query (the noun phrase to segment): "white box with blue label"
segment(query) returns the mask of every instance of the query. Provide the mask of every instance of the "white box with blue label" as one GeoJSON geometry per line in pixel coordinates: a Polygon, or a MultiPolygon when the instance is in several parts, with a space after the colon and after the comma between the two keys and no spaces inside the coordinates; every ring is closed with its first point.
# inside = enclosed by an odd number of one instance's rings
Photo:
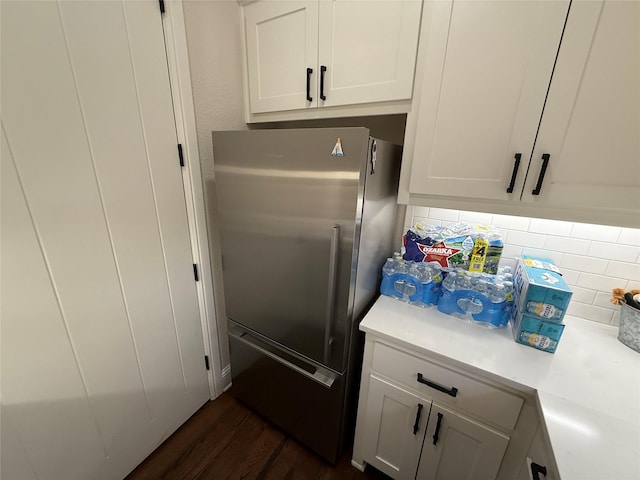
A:
{"type": "Polygon", "coordinates": [[[511,320],[514,337],[517,342],[551,353],[555,352],[564,328],[562,321],[572,296],[572,292],[562,277],[561,273],[552,260],[524,255],[518,261],[514,278],[514,291],[515,301],[511,320]]]}

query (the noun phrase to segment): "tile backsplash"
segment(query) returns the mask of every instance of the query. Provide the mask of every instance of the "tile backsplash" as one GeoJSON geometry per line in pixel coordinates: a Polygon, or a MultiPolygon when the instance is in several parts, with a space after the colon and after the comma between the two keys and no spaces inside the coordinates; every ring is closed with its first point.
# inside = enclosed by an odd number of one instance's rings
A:
{"type": "Polygon", "coordinates": [[[480,223],[498,227],[505,243],[503,257],[515,258],[523,254],[531,254],[553,259],[560,268],[565,279],[574,293],[567,314],[606,324],[619,325],[619,308],[609,302],[612,288],[640,289],[640,229],[636,229],[513,216],[433,208],[408,206],[404,223],[404,232],[416,222],[425,225],[445,225],[458,222],[480,223]]]}

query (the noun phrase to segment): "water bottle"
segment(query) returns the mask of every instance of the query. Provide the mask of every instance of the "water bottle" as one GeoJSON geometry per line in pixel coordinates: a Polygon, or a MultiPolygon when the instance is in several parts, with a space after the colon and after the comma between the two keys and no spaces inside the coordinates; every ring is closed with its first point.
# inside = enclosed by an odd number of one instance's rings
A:
{"type": "Polygon", "coordinates": [[[456,289],[461,290],[472,290],[472,281],[470,276],[464,271],[460,271],[456,278],[456,289]]]}
{"type": "Polygon", "coordinates": [[[504,285],[502,283],[498,284],[492,284],[489,293],[489,300],[494,304],[500,304],[506,301],[506,293],[504,285]]]}
{"type": "Polygon", "coordinates": [[[456,301],[454,296],[457,289],[458,277],[458,273],[455,271],[449,271],[443,281],[440,291],[440,295],[437,304],[438,311],[449,315],[457,311],[456,301]]]}
{"type": "Polygon", "coordinates": [[[390,296],[394,296],[394,290],[392,276],[395,272],[396,268],[396,261],[392,258],[388,258],[385,263],[382,269],[382,280],[380,290],[383,295],[390,296]]]}
{"type": "Polygon", "coordinates": [[[434,273],[432,267],[423,263],[418,266],[419,273],[418,274],[418,278],[422,286],[421,303],[425,306],[431,305],[437,303],[437,287],[434,283],[434,273]]]}
{"type": "Polygon", "coordinates": [[[514,304],[514,296],[513,281],[504,281],[505,292],[506,302],[504,310],[504,316],[502,322],[503,326],[507,324],[511,316],[514,304]]]}
{"type": "Polygon", "coordinates": [[[396,264],[395,260],[391,258],[387,258],[382,270],[384,274],[390,275],[394,273],[395,271],[395,264],[396,264]]]}
{"type": "Polygon", "coordinates": [[[455,271],[449,271],[443,281],[442,286],[442,287],[450,292],[452,292],[456,290],[457,278],[457,272],[455,271]]]}

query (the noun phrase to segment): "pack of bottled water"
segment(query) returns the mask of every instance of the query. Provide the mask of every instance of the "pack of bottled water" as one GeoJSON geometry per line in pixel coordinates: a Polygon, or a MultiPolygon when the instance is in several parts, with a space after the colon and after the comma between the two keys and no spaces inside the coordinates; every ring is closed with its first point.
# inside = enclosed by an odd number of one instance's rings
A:
{"type": "Polygon", "coordinates": [[[442,272],[439,265],[430,263],[407,261],[403,259],[401,253],[394,253],[393,258],[388,258],[382,270],[381,294],[396,298],[409,303],[425,307],[437,304],[442,280],[442,272]]]}
{"type": "Polygon", "coordinates": [[[491,328],[501,328],[507,326],[513,306],[513,277],[510,266],[504,266],[499,268],[497,275],[470,272],[462,269],[454,269],[447,272],[443,281],[437,306],[438,310],[444,313],[469,320],[477,324],[491,328]]]}
{"type": "Polygon", "coordinates": [[[474,272],[496,274],[499,264],[504,244],[499,230],[492,226],[462,223],[444,226],[436,225],[423,226],[419,222],[409,229],[403,237],[403,258],[410,261],[437,263],[446,271],[453,268],[460,268],[474,272]]]}

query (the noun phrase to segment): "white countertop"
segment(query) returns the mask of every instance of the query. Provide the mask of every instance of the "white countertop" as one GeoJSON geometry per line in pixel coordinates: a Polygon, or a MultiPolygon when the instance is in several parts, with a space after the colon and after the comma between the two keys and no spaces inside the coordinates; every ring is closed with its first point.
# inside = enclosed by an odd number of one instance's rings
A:
{"type": "Polygon", "coordinates": [[[451,363],[477,370],[504,383],[530,392],[534,388],[562,480],[635,480],[640,479],[640,355],[617,340],[617,328],[567,316],[564,322],[566,326],[555,355],[516,343],[509,328],[490,330],[438,312],[435,307],[426,309],[381,296],[359,325],[361,330],[404,345],[416,351],[445,359],[451,363]]]}

